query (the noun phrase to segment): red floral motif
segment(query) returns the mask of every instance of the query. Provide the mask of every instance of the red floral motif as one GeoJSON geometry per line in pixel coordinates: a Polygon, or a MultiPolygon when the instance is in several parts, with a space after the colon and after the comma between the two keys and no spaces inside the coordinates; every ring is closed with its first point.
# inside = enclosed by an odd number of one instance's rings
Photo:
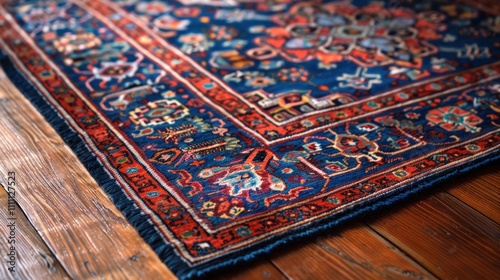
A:
{"type": "Polygon", "coordinates": [[[465,129],[466,131],[475,133],[481,130],[477,125],[484,121],[479,117],[470,112],[464,110],[458,107],[452,106],[443,107],[431,110],[426,116],[427,120],[429,120],[431,125],[438,125],[448,131],[457,131],[465,129]]]}
{"type": "Polygon", "coordinates": [[[421,67],[421,58],[437,51],[436,47],[424,41],[430,39],[434,40],[441,38],[437,32],[446,26],[439,23],[444,19],[444,15],[437,12],[427,12],[416,14],[410,10],[393,8],[386,9],[380,5],[374,4],[359,8],[344,2],[331,3],[318,6],[311,2],[303,2],[295,5],[288,13],[274,15],[272,20],[282,27],[269,28],[268,32],[271,36],[257,38],[257,44],[273,49],[289,61],[300,62],[317,58],[326,65],[346,59],[352,60],[359,65],[367,67],[393,63],[404,66],[413,67],[421,67]]]}
{"type": "Polygon", "coordinates": [[[204,213],[208,216],[214,216],[226,219],[231,219],[237,216],[245,210],[243,201],[237,198],[231,198],[229,201],[227,196],[218,196],[211,199],[204,203],[201,210],[204,213]]]}

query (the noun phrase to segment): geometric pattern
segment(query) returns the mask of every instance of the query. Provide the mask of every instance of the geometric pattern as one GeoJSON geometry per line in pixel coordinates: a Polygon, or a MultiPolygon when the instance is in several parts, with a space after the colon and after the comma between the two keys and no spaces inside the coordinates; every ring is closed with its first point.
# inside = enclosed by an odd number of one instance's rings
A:
{"type": "Polygon", "coordinates": [[[397,6],[391,1],[307,1],[187,0],[169,1],[121,0],[111,1],[71,0],[66,2],[46,1],[6,4],[0,7],[0,48],[9,61],[4,63],[6,73],[61,134],[128,219],[168,266],[181,278],[203,277],[211,271],[253,258],[298,238],[337,226],[340,222],[391,203],[456,173],[499,158],[500,139],[500,57],[498,16],[473,4],[448,0],[401,1],[397,6]]]}

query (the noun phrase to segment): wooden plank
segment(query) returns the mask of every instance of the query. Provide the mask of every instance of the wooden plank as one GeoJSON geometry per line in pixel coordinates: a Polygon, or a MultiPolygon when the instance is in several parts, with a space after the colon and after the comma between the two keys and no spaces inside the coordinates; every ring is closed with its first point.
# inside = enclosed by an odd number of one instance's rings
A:
{"type": "Polygon", "coordinates": [[[498,166],[490,165],[491,166],[486,166],[480,170],[459,177],[445,184],[443,184],[446,191],[491,219],[500,224],[500,169],[498,166]]]}
{"type": "Polygon", "coordinates": [[[86,279],[104,278],[109,279],[129,279],[154,278],[161,274],[163,279],[175,278],[127,221],[85,169],[68,147],[50,126],[13,85],[4,76],[0,81],[0,90],[4,96],[0,105],[0,146],[4,155],[0,158],[0,181],[5,185],[7,172],[16,171],[17,187],[16,199],[31,223],[67,272],[71,278],[86,279]]]}
{"type": "Polygon", "coordinates": [[[270,261],[266,260],[262,260],[255,263],[246,264],[242,264],[231,269],[226,272],[222,272],[215,276],[208,279],[233,280],[285,280],[287,279],[270,261]]]}
{"type": "Polygon", "coordinates": [[[408,203],[389,213],[386,213],[374,221],[370,222],[370,226],[429,270],[439,278],[444,279],[494,279],[498,278],[500,256],[498,251],[499,247],[500,230],[499,225],[447,193],[441,192],[423,199],[416,203],[408,203]]]}
{"type": "Polygon", "coordinates": [[[335,230],[336,233],[329,236],[321,236],[301,246],[293,246],[293,249],[280,252],[272,257],[272,262],[288,277],[292,279],[387,279],[433,279],[434,277],[424,269],[403,254],[397,249],[363,224],[357,223],[341,230],[335,230]]]}
{"type": "Polygon", "coordinates": [[[14,200],[8,201],[8,193],[2,188],[0,188],[0,219],[1,223],[0,230],[0,235],[2,239],[0,246],[2,254],[2,264],[0,267],[0,279],[51,279],[55,280],[62,279],[69,279],[69,277],[59,262],[50,251],[14,200]],[[12,261],[10,258],[7,254],[12,255],[12,261]]]}

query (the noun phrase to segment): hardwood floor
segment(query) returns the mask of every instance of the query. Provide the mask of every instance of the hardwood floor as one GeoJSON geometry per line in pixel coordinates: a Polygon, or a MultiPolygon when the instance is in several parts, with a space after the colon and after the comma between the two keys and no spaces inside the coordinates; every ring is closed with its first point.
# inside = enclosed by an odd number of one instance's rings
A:
{"type": "MultiPolygon", "coordinates": [[[[1,184],[6,188],[8,172],[15,172],[16,186],[16,200],[19,206],[15,213],[18,217],[24,212],[32,227],[17,228],[17,236],[35,234],[40,236],[64,271],[70,278],[77,279],[148,279],[157,279],[159,274],[166,278],[174,276],[160,261],[151,248],[147,245],[114,205],[68,147],[53,129],[15,87],[3,77],[0,83],[0,148],[3,155],[0,161],[1,184]]],[[[40,269],[29,263],[31,259],[19,254],[19,270],[29,267],[40,269]],[[21,267],[22,261],[27,263],[21,267]]],[[[11,276],[5,264],[0,267],[0,279],[7,279],[11,276]]],[[[37,262],[44,262],[42,255],[34,255],[37,262]]],[[[19,239],[16,248],[27,245],[19,239]]],[[[0,241],[4,253],[8,244],[0,241]]],[[[7,211],[7,203],[0,207],[2,211],[7,211]]],[[[35,270],[30,273],[42,273],[35,270]]]]}
{"type": "MultiPolygon", "coordinates": [[[[3,260],[0,266],[0,279],[169,279],[174,277],[125,219],[59,136],[15,87],[0,72],[0,182],[5,190],[8,184],[8,172],[15,172],[16,196],[16,248],[18,255],[15,274],[8,271],[7,254],[9,245],[4,237],[0,245],[3,260]]],[[[500,273],[499,241],[500,237],[500,167],[493,164],[436,186],[434,189],[388,209],[358,219],[328,233],[314,237],[251,263],[213,275],[213,279],[435,279],[496,279],[500,273]]],[[[8,194],[0,188],[1,237],[10,235],[7,225],[8,211],[8,194]]]]}

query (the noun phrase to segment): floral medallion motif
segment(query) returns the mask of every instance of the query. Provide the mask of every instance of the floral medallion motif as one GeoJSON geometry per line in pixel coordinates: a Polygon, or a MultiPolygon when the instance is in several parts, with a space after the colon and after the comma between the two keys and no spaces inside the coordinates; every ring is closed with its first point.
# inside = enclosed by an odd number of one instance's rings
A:
{"type": "Polygon", "coordinates": [[[475,133],[479,132],[482,129],[477,126],[483,122],[481,118],[471,112],[467,111],[455,106],[447,106],[431,110],[426,116],[426,119],[429,120],[431,125],[438,125],[448,131],[455,131],[464,130],[468,132],[475,133]]]}

